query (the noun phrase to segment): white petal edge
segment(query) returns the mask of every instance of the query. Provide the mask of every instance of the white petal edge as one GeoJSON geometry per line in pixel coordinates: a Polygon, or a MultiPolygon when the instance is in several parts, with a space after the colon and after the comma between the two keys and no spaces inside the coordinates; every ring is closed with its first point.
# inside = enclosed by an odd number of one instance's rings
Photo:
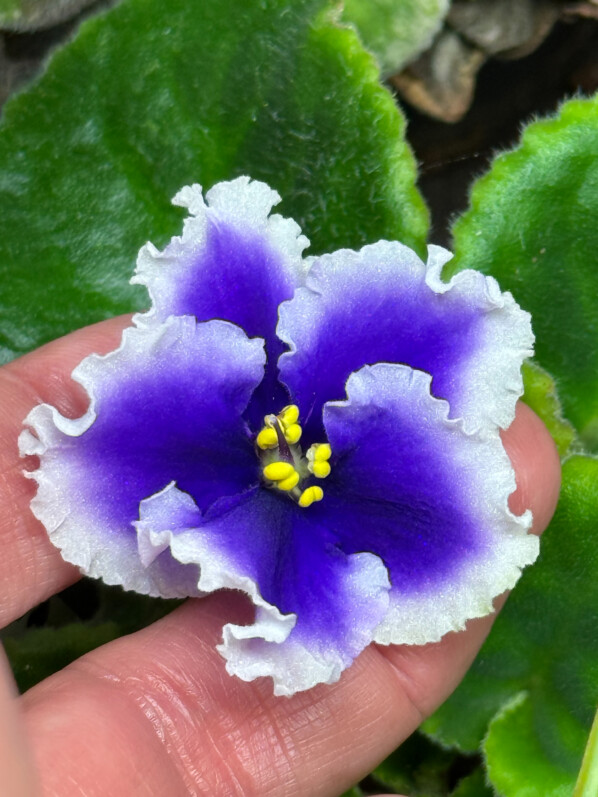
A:
{"type": "MultiPolygon", "coordinates": [[[[361,631],[358,639],[354,640],[355,649],[352,656],[331,648],[326,653],[313,651],[291,639],[283,645],[272,644],[269,640],[257,638],[252,627],[225,625],[222,644],[217,648],[227,661],[227,671],[247,681],[266,675],[272,677],[275,695],[291,696],[297,692],[307,690],[321,683],[329,685],[339,680],[343,671],[351,665],[358,654],[373,641],[371,635],[361,631]]],[[[370,601],[381,600],[388,606],[389,581],[386,568],[378,556],[370,553],[358,553],[347,556],[353,567],[349,578],[352,595],[368,595],[370,601]]]]}
{"type": "MultiPolygon", "coordinates": [[[[26,428],[20,434],[18,443],[21,456],[40,456],[40,467],[34,471],[24,471],[25,476],[37,482],[38,490],[31,502],[31,509],[34,515],[45,527],[51,541],[61,552],[62,557],[88,575],[102,579],[105,583],[157,597],[180,598],[199,595],[197,567],[184,567],[172,562],[166,557],[158,558],[147,567],[140,560],[136,535],[132,526],[130,538],[118,537],[118,544],[106,544],[106,537],[111,534],[91,512],[86,513],[70,489],[77,477],[60,457],[60,446],[65,437],[78,437],[92,425],[96,417],[96,384],[104,384],[112,371],[120,371],[127,362],[135,362],[157,346],[179,343],[196,331],[196,320],[191,317],[172,317],[164,323],[150,328],[130,327],[124,330],[120,346],[106,355],[93,354],[85,358],[72,372],[72,379],[83,386],[90,398],[89,408],[81,417],[74,419],[65,418],[52,405],[42,404],[32,409],[24,421],[26,428]]],[[[241,329],[227,322],[211,321],[202,326],[212,335],[222,335],[223,328],[233,341],[238,339],[263,352],[263,341],[257,339],[248,340],[241,329]]]]}
{"type": "Polygon", "coordinates": [[[296,291],[294,298],[280,304],[277,335],[290,348],[278,360],[283,366],[299,348],[291,332],[290,309],[300,307],[303,315],[313,312],[313,297],[322,294],[321,280],[348,263],[366,273],[371,270],[374,276],[380,264],[400,270],[399,278],[409,285],[425,284],[433,293],[446,296],[445,301],[469,305],[483,313],[483,323],[477,324],[474,334],[479,336],[479,344],[473,355],[459,370],[459,381],[464,385],[459,402],[451,401],[451,417],[462,419],[467,432],[486,431],[492,434],[497,426],[506,430],[514,418],[516,403],[523,392],[521,366],[525,360],[533,355],[534,336],[532,331],[530,314],[521,309],[509,292],[502,293],[496,279],[473,270],[460,271],[447,284],[441,280],[442,267],[454,256],[450,251],[435,245],[428,246],[428,261],[424,264],[414,251],[397,241],[380,240],[359,250],[341,249],[329,254],[305,258],[308,269],[305,284],[296,291]]]}
{"type": "Polygon", "coordinates": [[[516,583],[523,567],[534,562],[539,552],[539,539],[528,532],[533,520],[529,510],[520,516],[514,515],[508,507],[508,498],[516,488],[515,474],[498,433],[492,435],[467,432],[461,419],[449,419],[449,404],[436,398],[430,392],[431,376],[402,365],[381,363],[365,367],[351,375],[347,383],[348,401],[329,403],[336,406],[371,403],[373,392],[380,392],[380,383],[375,377],[382,372],[397,378],[397,389],[413,391],[422,403],[417,418],[429,413],[451,433],[467,439],[467,449],[460,454],[459,468],[468,468],[473,473],[484,472],[484,490],[475,493],[474,512],[485,523],[486,535],[490,542],[490,556],[476,560],[467,559],[457,577],[452,576],[443,587],[417,597],[404,597],[391,590],[389,611],[376,630],[373,641],[382,644],[407,644],[420,645],[438,641],[448,632],[462,630],[468,620],[487,615],[493,610],[493,600],[516,583]]]}
{"type": "Polygon", "coordinates": [[[482,341],[475,354],[467,363],[462,371],[461,380],[471,388],[464,390],[458,406],[451,405],[451,415],[462,418],[466,431],[478,431],[495,425],[502,429],[508,428],[514,419],[516,403],[523,392],[522,363],[532,355],[535,337],[532,331],[530,314],[520,308],[510,292],[502,292],[498,283],[494,278],[471,269],[457,272],[448,283],[442,281],[441,274],[443,267],[454,255],[441,247],[428,246],[428,256],[425,279],[427,286],[437,294],[450,294],[456,298],[475,297],[479,306],[485,313],[484,323],[479,330],[482,341]]]}
{"type": "Polygon", "coordinates": [[[151,299],[151,307],[147,312],[135,314],[133,320],[136,325],[152,324],[164,320],[156,309],[159,297],[169,298],[184,274],[184,255],[201,249],[205,245],[208,220],[212,217],[224,220],[241,229],[250,229],[262,235],[274,251],[279,253],[283,264],[295,285],[303,284],[307,269],[302,253],[309,245],[309,241],[301,232],[299,225],[292,219],[276,214],[270,215],[273,206],[281,201],[280,195],[263,182],[251,180],[248,176],[242,176],[233,180],[220,182],[207,191],[204,199],[201,185],[195,184],[182,188],[172,200],[173,204],[188,209],[189,215],[184,221],[182,236],[174,236],[162,252],[149,242],[142,247],[138,255],[135,274],[131,280],[131,284],[141,284],[147,288],[151,299]]]}
{"type": "Polygon", "coordinates": [[[161,521],[156,524],[156,514],[163,515],[166,522],[175,515],[180,506],[192,509],[196,506],[191,496],[178,489],[173,481],[160,492],[140,502],[140,520],[135,523],[140,560],[148,567],[160,553],[169,548],[173,557],[183,564],[197,565],[199,569],[197,584],[198,594],[205,595],[220,589],[239,590],[248,595],[256,607],[255,623],[251,626],[226,626],[232,628],[239,628],[245,636],[248,629],[268,642],[283,643],[296,623],[296,614],[284,615],[263,599],[255,582],[250,578],[237,571],[233,561],[209,544],[198,529],[190,528],[174,529],[164,528],[161,521]]]}
{"type": "MultiPolygon", "coordinates": [[[[175,516],[180,506],[191,510],[195,506],[192,498],[181,491],[173,483],[160,493],[141,503],[141,520],[136,524],[140,557],[148,563],[168,547],[176,560],[184,564],[198,566],[200,574],[197,586],[200,593],[205,594],[221,589],[239,590],[248,596],[256,608],[254,623],[244,626],[227,623],[223,628],[223,642],[216,648],[225,660],[228,673],[248,682],[261,677],[272,677],[274,695],[289,696],[321,683],[333,684],[354,659],[333,649],[317,653],[290,637],[297,619],[295,614],[283,614],[263,598],[255,581],[241,572],[234,561],[212,545],[206,535],[201,535],[201,529],[163,529],[162,517],[167,524],[169,517],[175,516]]],[[[381,560],[373,554],[361,553],[349,557],[353,567],[348,579],[353,587],[388,605],[388,574],[381,560]]],[[[360,651],[371,642],[371,635],[363,633],[355,644],[360,651]]]]}

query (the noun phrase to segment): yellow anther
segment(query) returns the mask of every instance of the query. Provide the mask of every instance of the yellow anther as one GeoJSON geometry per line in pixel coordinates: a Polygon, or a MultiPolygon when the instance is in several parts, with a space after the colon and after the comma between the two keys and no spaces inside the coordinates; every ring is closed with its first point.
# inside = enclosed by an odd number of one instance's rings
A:
{"type": "Polygon", "coordinates": [[[296,423],[294,423],[285,428],[284,434],[285,438],[290,445],[294,444],[298,442],[301,437],[302,433],[302,429],[300,425],[296,423]]]}
{"type": "Polygon", "coordinates": [[[330,474],[331,468],[328,462],[332,454],[331,447],[327,442],[323,444],[314,444],[307,450],[307,468],[309,472],[314,474],[317,478],[325,478],[330,474]]]}
{"type": "Polygon", "coordinates": [[[305,489],[298,500],[299,506],[306,508],[315,502],[322,500],[324,494],[322,488],[318,486],[312,486],[305,489]]]}
{"type": "Polygon", "coordinates": [[[330,444],[326,443],[322,444],[318,444],[314,446],[314,460],[322,462],[330,459],[332,453],[330,444]]]}
{"type": "Polygon", "coordinates": [[[298,484],[300,477],[298,472],[294,471],[289,477],[277,482],[277,488],[284,491],[291,491],[298,484]]]}
{"type": "Polygon", "coordinates": [[[284,407],[278,417],[285,428],[289,427],[296,424],[299,418],[299,409],[297,405],[289,405],[284,407]]]}
{"type": "Polygon", "coordinates": [[[312,464],[316,461],[327,461],[332,455],[331,447],[327,442],[322,444],[312,444],[306,453],[307,461],[312,464]]]}
{"type": "Polygon", "coordinates": [[[280,461],[282,462],[273,462],[264,467],[263,474],[266,479],[276,482],[282,481],[288,478],[296,472],[292,464],[280,461]]]}
{"type": "Polygon", "coordinates": [[[276,430],[274,428],[266,426],[258,434],[256,441],[259,448],[263,449],[276,448],[278,441],[276,430]]]}
{"type": "Polygon", "coordinates": [[[312,469],[313,474],[318,478],[326,478],[330,473],[331,469],[330,464],[326,461],[319,461],[317,460],[313,462],[312,469]]]}

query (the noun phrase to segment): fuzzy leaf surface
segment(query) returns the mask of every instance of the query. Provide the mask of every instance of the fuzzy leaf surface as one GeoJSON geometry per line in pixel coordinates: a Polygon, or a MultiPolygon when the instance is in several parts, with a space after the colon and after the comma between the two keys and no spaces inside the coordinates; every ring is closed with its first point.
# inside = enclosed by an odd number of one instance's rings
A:
{"type": "Polygon", "coordinates": [[[412,797],[443,797],[447,792],[450,771],[454,765],[457,755],[440,747],[421,734],[417,732],[410,736],[407,740],[375,769],[371,776],[382,789],[408,794],[412,797]]]}
{"type": "Polygon", "coordinates": [[[397,238],[423,252],[428,215],[415,186],[415,164],[403,136],[404,123],[389,93],[379,84],[377,69],[352,30],[336,25],[330,4],[322,0],[206,0],[196,4],[183,0],[126,0],[120,6],[83,24],[74,40],[55,54],[39,83],[7,103],[0,136],[0,363],[83,325],[148,305],[144,290],[128,285],[139,246],[149,239],[160,247],[181,228],[181,212],[171,207],[170,198],[184,185],[199,181],[207,189],[215,182],[245,174],[267,182],[285,198],[278,211],[297,220],[312,243],[311,254],[344,246],[357,247],[380,238],[397,238]]]}
{"type": "MultiPolygon", "coordinates": [[[[576,776],[557,759],[551,759],[546,749],[540,742],[541,735],[536,725],[543,719],[537,716],[531,698],[525,693],[520,693],[491,722],[484,747],[489,777],[496,789],[505,797],[571,797],[575,784],[576,776]]],[[[560,718],[558,732],[567,740],[567,734],[571,729],[574,740],[580,735],[576,729],[567,727],[568,717],[564,713],[560,718]]]]}
{"type": "Polygon", "coordinates": [[[503,290],[510,290],[522,307],[532,313],[536,342],[536,357],[538,364],[554,377],[565,416],[574,426],[587,450],[598,450],[598,271],[596,264],[598,241],[598,100],[597,95],[589,99],[575,99],[565,103],[555,117],[534,122],[525,130],[520,145],[514,150],[498,156],[488,174],[477,182],[472,192],[470,208],[457,222],[454,228],[455,260],[448,273],[470,266],[496,276],[503,290]]]}
{"type": "Polygon", "coordinates": [[[85,7],[91,4],[95,0],[0,0],[0,29],[18,32],[32,31],[58,24],[74,16],[85,7]]]}
{"type": "Polygon", "coordinates": [[[449,0],[345,0],[343,19],[355,25],[366,47],[376,55],[383,75],[390,75],[395,73],[425,50],[431,43],[449,9],[449,0]]]}
{"type": "Polygon", "coordinates": [[[487,785],[484,770],[480,767],[471,774],[460,780],[458,785],[455,790],[451,793],[450,797],[495,797],[495,792],[487,785]]]}
{"type": "Polygon", "coordinates": [[[572,447],[578,447],[575,430],[571,423],[564,418],[561,405],[553,378],[536,363],[531,360],[524,363],[522,369],[524,385],[523,401],[543,420],[555,442],[561,458],[565,457],[571,451],[572,447]]]}

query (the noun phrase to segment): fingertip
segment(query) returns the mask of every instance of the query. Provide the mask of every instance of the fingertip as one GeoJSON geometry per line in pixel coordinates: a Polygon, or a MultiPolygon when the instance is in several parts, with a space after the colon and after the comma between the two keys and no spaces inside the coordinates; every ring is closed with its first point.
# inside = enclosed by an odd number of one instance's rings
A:
{"type": "Polygon", "coordinates": [[[503,443],[515,470],[517,488],[510,498],[509,505],[511,510],[518,515],[529,509],[533,516],[533,532],[540,535],[550,522],[557,505],[561,481],[561,468],[559,455],[555,444],[542,420],[526,405],[519,401],[514,421],[502,435],[503,443]]]}

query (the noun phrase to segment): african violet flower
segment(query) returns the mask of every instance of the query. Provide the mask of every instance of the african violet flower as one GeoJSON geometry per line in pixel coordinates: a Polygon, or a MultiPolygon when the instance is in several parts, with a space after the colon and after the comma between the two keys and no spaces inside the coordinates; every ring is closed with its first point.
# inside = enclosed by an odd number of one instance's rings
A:
{"type": "Polygon", "coordinates": [[[280,197],[267,186],[244,177],[212,187],[205,203],[199,186],[186,187],[173,200],[191,211],[183,232],[160,253],[149,243],[140,252],[135,281],[148,287],[153,307],[124,332],[120,348],[106,356],[88,356],[72,373],[92,397],[85,416],[68,420],[47,404],[38,406],[29,415],[20,441],[22,454],[39,454],[38,491],[31,507],[66,560],[104,581],[156,596],[198,596],[220,588],[242,589],[256,605],[255,621],[250,626],[225,625],[220,649],[229,671],[246,680],[271,675],[276,694],[288,694],[336,679],[369,642],[425,644],[490,611],[492,599],[515,583],[522,567],[537,556],[537,539],[527,534],[531,516],[514,517],[506,502],[516,483],[497,431],[510,425],[521,386],[520,367],[533,342],[528,315],[491,279],[471,270],[459,273],[446,285],[439,274],[450,253],[430,246],[427,266],[403,244],[382,241],[356,252],[347,250],[305,260],[301,255],[308,242],[294,222],[269,213],[280,197]]]}

